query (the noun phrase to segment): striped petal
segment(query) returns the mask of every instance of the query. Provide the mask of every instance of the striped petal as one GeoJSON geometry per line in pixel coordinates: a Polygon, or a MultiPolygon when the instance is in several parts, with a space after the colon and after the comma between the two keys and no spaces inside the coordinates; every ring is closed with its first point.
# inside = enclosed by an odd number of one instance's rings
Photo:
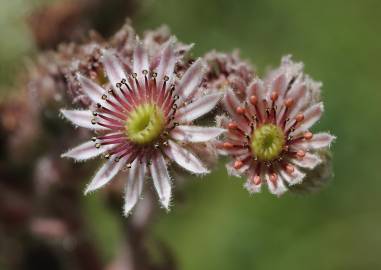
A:
{"type": "Polygon", "coordinates": [[[159,197],[159,199],[162,205],[167,209],[169,208],[169,205],[171,197],[171,182],[170,178],[164,158],[161,153],[157,153],[152,160],[152,162],[150,166],[150,171],[154,184],[157,193],[159,197]]]}
{"type": "Polygon", "coordinates": [[[194,120],[202,116],[212,110],[222,98],[222,94],[220,93],[214,93],[216,94],[212,94],[201,97],[197,100],[184,107],[179,109],[177,114],[176,116],[179,122],[189,122],[194,120]]]}
{"type": "Polygon", "coordinates": [[[302,159],[298,159],[296,158],[291,160],[291,162],[300,167],[305,168],[312,169],[314,168],[322,162],[322,161],[316,154],[306,153],[304,157],[302,159]]]}
{"type": "Polygon", "coordinates": [[[124,203],[124,207],[123,211],[125,216],[128,216],[130,212],[134,207],[138,201],[141,195],[143,188],[144,179],[146,172],[146,163],[142,164],[137,160],[135,160],[131,165],[131,167],[128,173],[127,180],[127,184],[125,190],[124,203]]]}
{"type": "Polygon", "coordinates": [[[308,109],[303,113],[304,115],[304,119],[301,125],[295,130],[294,134],[298,134],[309,129],[311,127],[320,119],[322,114],[324,110],[323,103],[321,102],[319,103],[314,105],[308,109]]]}
{"type": "Polygon", "coordinates": [[[182,78],[179,84],[178,94],[182,100],[186,100],[194,95],[194,94],[201,82],[203,75],[203,70],[205,69],[205,65],[203,61],[202,61],[200,57],[196,62],[193,63],[185,73],[182,78]]]}
{"type": "Polygon", "coordinates": [[[164,77],[164,76],[168,76],[169,78],[169,82],[171,82],[174,72],[174,71],[176,60],[174,45],[175,40],[172,36],[167,42],[164,46],[164,48],[160,56],[160,61],[158,66],[157,75],[157,81],[161,81],[164,77]]]}
{"type": "Polygon", "coordinates": [[[84,143],[83,143],[74,148],[69,150],[65,153],[61,155],[61,157],[65,157],[72,158],[78,161],[84,161],[98,156],[102,154],[111,149],[115,145],[110,145],[102,146],[98,148],[95,147],[95,143],[93,141],[89,141],[84,143]]]}
{"type": "Polygon", "coordinates": [[[107,128],[94,124],[91,123],[92,118],[95,118],[90,110],[69,110],[61,109],[60,111],[63,116],[70,121],[76,126],[78,126],[94,130],[103,130],[107,128]]]}
{"type": "Polygon", "coordinates": [[[280,175],[277,176],[277,179],[274,184],[270,179],[270,175],[269,174],[265,174],[265,178],[270,192],[271,193],[279,197],[280,196],[284,194],[287,190],[287,188],[285,185],[283,181],[283,177],[280,175]]]}
{"type": "Polygon", "coordinates": [[[194,142],[205,142],[215,138],[222,134],[225,130],[220,128],[208,127],[190,126],[184,125],[180,125],[175,128],[171,133],[171,137],[176,140],[194,142]]]}
{"type": "Polygon", "coordinates": [[[197,174],[204,174],[209,172],[208,170],[203,164],[194,154],[182,147],[181,147],[176,143],[170,140],[169,141],[169,145],[170,146],[165,149],[167,155],[175,161],[178,165],[191,172],[197,174]]]}
{"type": "Polygon", "coordinates": [[[101,99],[102,96],[106,91],[100,86],[91,80],[79,74],[77,74],[77,78],[81,85],[84,92],[92,101],[92,102],[97,103],[104,105],[105,101],[101,99]]]}
{"type": "Polygon", "coordinates": [[[144,48],[142,43],[138,41],[138,43],[134,51],[133,62],[133,72],[137,74],[138,78],[144,78],[143,74],[143,70],[149,71],[149,67],[148,56],[146,51],[144,48]]]}
{"type": "Polygon", "coordinates": [[[116,176],[116,175],[125,164],[126,160],[127,160],[127,156],[117,162],[113,159],[115,158],[110,158],[98,171],[86,188],[85,193],[85,195],[93,191],[102,187],[112,180],[112,178],[116,176]]]}
{"type": "Polygon", "coordinates": [[[242,105],[240,101],[232,89],[228,89],[226,92],[224,99],[224,104],[225,108],[235,121],[238,125],[240,129],[246,132],[250,132],[250,127],[247,123],[244,117],[236,112],[237,108],[241,106],[242,108],[242,105]]]}
{"type": "Polygon", "coordinates": [[[312,139],[308,140],[305,140],[295,143],[295,147],[297,148],[314,149],[318,149],[322,148],[329,147],[332,142],[336,139],[336,137],[328,133],[319,133],[313,135],[312,139]]]}
{"type": "Polygon", "coordinates": [[[280,173],[283,179],[290,185],[294,185],[302,182],[305,176],[305,174],[295,167],[292,173],[289,173],[282,169],[281,171],[280,169],[280,173]]]}
{"type": "Polygon", "coordinates": [[[112,86],[116,92],[116,94],[120,92],[116,86],[116,84],[121,82],[123,80],[121,79],[126,79],[126,75],[124,69],[122,65],[115,55],[110,51],[106,49],[103,53],[102,62],[104,66],[107,76],[112,86]]]}

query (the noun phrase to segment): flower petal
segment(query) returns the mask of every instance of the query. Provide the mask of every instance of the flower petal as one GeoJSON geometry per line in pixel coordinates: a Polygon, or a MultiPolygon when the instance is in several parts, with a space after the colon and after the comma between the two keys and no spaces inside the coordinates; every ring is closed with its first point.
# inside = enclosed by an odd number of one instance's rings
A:
{"type": "Polygon", "coordinates": [[[259,111],[263,118],[265,114],[265,105],[263,101],[265,99],[266,95],[266,89],[262,80],[256,79],[247,87],[247,91],[246,93],[248,98],[250,98],[252,96],[256,96],[258,100],[257,105],[259,111]]]}
{"type": "Polygon", "coordinates": [[[244,185],[244,187],[249,193],[254,194],[252,193],[257,193],[261,192],[261,189],[262,183],[256,184],[254,184],[249,178],[244,185]]]}
{"type": "Polygon", "coordinates": [[[124,215],[127,216],[134,207],[138,201],[140,197],[142,192],[144,179],[146,172],[146,163],[142,164],[137,160],[135,160],[131,165],[131,167],[128,173],[127,180],[127,184],[125,189],[124,204],[124,215]]]}
{"type": "Polygon", "coordinates": [[[157,193],[159,197],[159,199],[162,205],[168,210],[171,196],[171,189],[170,178],[164,158],[162,154],[158,153],[157,153],[155,157],[154,157],[150,166],[150,171],[154,184],[157,193]]]}
{"type": "Polygon", "coordinates": [[[215,138],[222,134],[225,130],[221,128],[208,127],[190,126],[184,125],[180,125],[175,128],[170,134],[172,138],[178,140],[182,141],[197,142],[205,142],[215,138]]]}
{"type": "Polygon", "coordinates": [[[127,156],[126,156],[117,162],[113,159],[115,158],[110,158],[98,171],[86,188],[85,193],[85,195],[93,191],[102,187],[108,183],[120,170],[125,164],[126,160],[127,160],[127,156]]]}
{"type": "Polygon", "coordinates": [[[314,168],[322,162],[322,161],[316,154],[306,153],[304,157],[301,160],[296,158],[291,160],[291,162],[300,167],[305,168],[312,169],[314,168]]]}
{"type": "Polygon", "coordinates": [[[104,130],[108,128],[106,128],[96,124],[92,124],[91,121],[94,117],[91,111],[89,110],[69,110],[61,109],[60,111],[63,116],[70,121],[76,126],[78,126],[94,130],[104,130]]]}
{"type": "Polygon", "coordinates": [[[175,38],[171,37],[164,46],[161,53],[160,57],[160,61],[158,66],[157,77],[157,81],[161,81],[164,77],[164,76],[168,76],[169,78],[169,84],[171,81],[174,73],[174,69],[176,61],[176,58],[174,46],[175,38]]]}
{"type": "Polygon", "coordinates": [[[283,181],[283,177],[282,176],[278,174],[276,182],[276,184],[275,184],[270,180],[270,176],[268,173],[264,175],[270,192],[271,193],[279,197],[280,196],[282,195],[288,190],[283,181]]]}
{"type": "Polygon", "coordinates": [[[84,93],[95,103],[99,103],[103,105],[104,104],[104,100],[102,100],[102,96],[106,91],[100,86],[91,80],[82,75],[78,73],[77,76],[77,78],[82,87],[84,93]]]}
{"type": "Polygon", "coordinates": [[[304,119],[302,123],[294,132],[294,134],[298,134],[309,129],[312,126],[319,120],[324,110],[323,103],[321,102],[317,104],[316,104],[309,108],[303,113],[304,117],[304,119]]]}
{"type": "Polygon", "coordinates": [[[190,97],[192,97],[200,84],[202,79],[205,67],[205,63],[200,58],[194,62],[185,73],[182,78],[179,84],[178,93],[179,97],[183,100],[187,100],[190,97]]]}
{"type": "Polygon", "coordinates": [[[177,112],[176,116],[179,122],[189,122],[194,120],[209,112],[210,111],[215,107],[222,97],[222,93],[214,93],[216,94],[212,94],[200,97],[199,99],[182,108],[180,108],[177,112]]]}
{"type": "Polygon", "coordinates": [[[104,66],[107,76],[112,86],[117,93],[119,93],[118,89],[116,86],[116,84],[121,82],[123,80],[121,79],[126,79],[126,75],[124,69],[122,65],[115,55],[109,50],[104,50],[103,53],[102,62],[104,66]]]}
{"type": "Polygon", "coordinates": [[[102,146],[98,148],[95,147],[95,143],[93,141],[89,141],[79,145],[76,147],[69,150],[63,154],[62,153],[61,157],[65,157],[72,158],[78,161],[82,161],[96,157],[104,153],[113,147],[115,146],[113,145],[108,145],[102,146]]]}
{"type": "Polygon", "coordinates": [[[308,140],[303,140],[299,142],[295,143],[295,146],[298,148],[313,149],[318,149],[322,148],[329,147],[332,142],[336,139],[336,137],[328,133],[319,133],[313,135],[312,139],[308,140]]]}
{"type": "Polygon", "coordinates": [[[300,170],[295,167],[292,173],[291,174],[287,173],[284,169],[280,170],[280,173],[283,179],[291,185],[294,185],[302,182],[305,176],[305,173],[301,172],[300,170]]]}
{"type": "Polygon", "coordinates": [[[204,174],[210,172],[197,157],[192,153],[184,148],[180,146],[176,143],[170,140],[169,141],[169,145],[170,146],[165,149],[166,154],[175,161],[178,165],[191,172],[197,174],[204,174]]]}
{"type": "Polygon", "coordinates": [[[226,92],[223,102],[224,102],[224,106],[227,111],[232,117],[239,127],[239,128],[245,132],[250,132],[250,127],[247,123],[245,118],[241,115],[236,112],[237,108],[242,105],[240,101],[232,89],[229,88],[226,92]]]}
{"type": "Polygon", "coordinates": [[[138,78],[144,78],[143,74],[143,70],[144,70],[148,71],[149,69],[148,56],[146,51],[142,43],[138,41],[138,43],[134,51],[133,62],[133,72],[137,74],[138,78]]]}

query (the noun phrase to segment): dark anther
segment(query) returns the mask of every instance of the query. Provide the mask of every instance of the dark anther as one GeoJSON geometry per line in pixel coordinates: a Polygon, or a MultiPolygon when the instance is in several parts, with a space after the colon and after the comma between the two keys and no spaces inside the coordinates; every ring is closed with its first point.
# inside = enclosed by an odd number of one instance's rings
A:
{"type": "Polygon", "coordinates": [[[147,70],[143,70],[142,73],[143,75],[147,75],[148,73],[148,71],[147,70]]]}
{"type": "Polygon", "coordinates": [[[169,77],[168,76],[164,76],[164,81],[168,81],[169,79],[169,77]]]}
{"type": "Polygon", "coordinates": [[[179,95],[176,95],[173,97],[174,99],[175,100],[179,99],[179,95]]]}
{"type": "Polygon", "coordinates": [[[106,100],[107,99],[107,95],[105,94],[103,94],[102,97],[103,100],[106,100]]]}
{"type": "Polygon", "coordinates": [[[97,123],[95,118],[93,118],[92,120],[91,118],[91,123],[94,125],[97,123]]]}
{"type": "Polygon", "coordinates": [[[97,139],[96,137],[92,137],[91,139],[94,143],[97,139]]]}
{"type": "Polygon", "coordinates": [[[109,159],[111,155],[108,153],[107,152],[104,156],[105,159],[109,159]]]}
{"type": "Polygon", "coordinates": [[[116,83],[116,87],[119,88],[123,87],[122,86],[122,84],[120,83],[116,83]]]}
{"type": "Polygon", "coordinates": [[[137,77],[137,73],[132,73],[131,75],[135,80],[137,77]]]}
{"type": "Polygon", "coordinates": [[[96,148],[100,148],[101,144],[100,143],[96,143],[95,146],[96,148]]]}
{"type": "Polygon", "coordinates": [[[153,78],[156,78],[157,77],[157,73],[155,72],[153,72],[152,75],[153,78]]]}
{"type": "Polygon", "coordinates": [[[97,108],[101,109],[100,108],[102,107],[100,103],[97,103],[97,108]]]}
{"type": "Polygon", "coordinates": [[[94,116],[97,116],[98,114],[98,113],[94,111],[95,112],[92,112],[93,117],[94,116]]]}
{"type": "Polygon", "coordinates": [[[119,162],[120,161],[120,157],[115,157],[114,161],[117,162],[119,162]]]}

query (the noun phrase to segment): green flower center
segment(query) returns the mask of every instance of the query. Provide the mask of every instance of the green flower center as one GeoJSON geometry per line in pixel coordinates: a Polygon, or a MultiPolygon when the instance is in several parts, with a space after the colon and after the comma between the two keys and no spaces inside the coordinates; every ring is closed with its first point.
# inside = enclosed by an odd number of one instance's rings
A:
{"type": "Polygon", "coordinates": [[[256,129],[255,129],[252,135],[251,145],[251,149],[253,153],[258,160],[265,161],[270,161],[278,157],[282,151],[285,144],[285,137],[283,132],[281,128],[273,124],[266,124],[256,129]]]}
{"type": "Polygon", "coordinates": [[[138,106],[132,111],[131,111],[125,124],[125,130],[126,134],[131,141],[137,144],[142,144],[140,145],[148,144],[154,141],[159,137],[163,130],[165,126],[165,119],[162,110],[153,104],[147,103],[138,106]]]}

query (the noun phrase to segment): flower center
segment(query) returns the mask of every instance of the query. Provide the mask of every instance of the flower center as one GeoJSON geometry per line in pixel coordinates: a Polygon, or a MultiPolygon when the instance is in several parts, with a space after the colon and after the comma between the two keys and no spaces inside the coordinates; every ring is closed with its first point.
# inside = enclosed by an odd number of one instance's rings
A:
{"type": "Polygon", "coordinates": [[[159,137],[165,126],[165,122],[164,115],[161,109],[154,104],[146,103],[147,104],[138,105],[134,110],[130,112],[127,120],[125,124],[125,130],[126,134],[131,141],[137,144],[148,144],[154,141],[159,137]]]}
{"type": "Polygon", "coordinates": [[[264,161],[270,161],[277,158],[281,153],[285,143],[285,137],[283,132],[281,128],[273,124],[266,124],[256,129],[255,129],[252,135],[251,145],[251,149],[253,153],[259,160],[264,161]]]}

